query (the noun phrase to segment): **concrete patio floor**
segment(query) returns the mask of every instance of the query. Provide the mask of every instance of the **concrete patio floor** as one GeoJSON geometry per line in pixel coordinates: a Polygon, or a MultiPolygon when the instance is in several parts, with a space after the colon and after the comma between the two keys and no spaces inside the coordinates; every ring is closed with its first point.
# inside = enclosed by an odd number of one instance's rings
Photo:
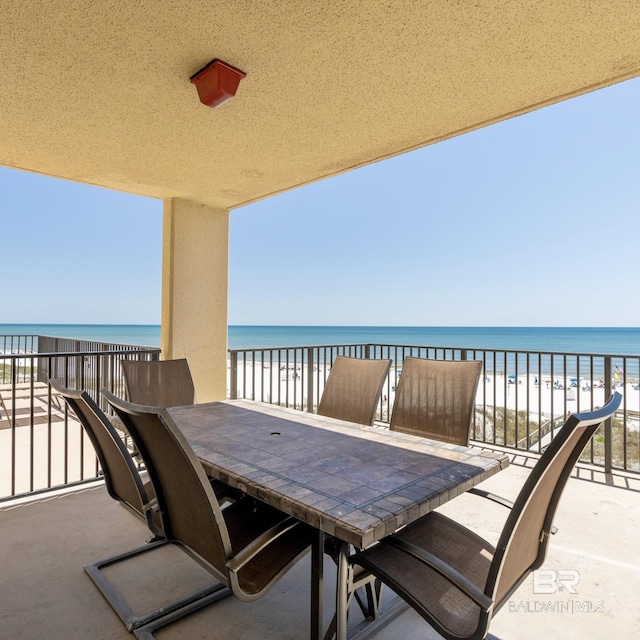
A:
{"type": "MultiPolygon", "coordinates": [[[[144,525],[109,498],[103,485],[89,487],[0,506],[0,639],[97,640],[133,639],[82,569],[83,565],[140,545],[150,536],[144,525]]],[[[490,629],[500,639],[537,640],[541,638],[640,638],[640,478],[610,476],[585,468],[577,469],[568,484],[555,522],[560,531],[552,540],[549,555],[537,585],[531,576],[496,616],[490,629]]],[[[155,634],[161,640],[212,638],[255,640],[308,638],[309,600],[309,557],[301,562],[261,600],[247,605],[229,597],[155,634]]],[[[131,601],[142,607],[163,594],[173,595],[181,588],[208,579],[208,575],[178,552],[164,548],[111,574],[131,601]],[[151,583],[162,587],[146,588],[151,583]]],[[[495,542],[505,510],[480,498],[464,495],[442,508],[495,542]]],[[[439,638],[418,615],[409,609],[373,636],[380,640],[403,638],[439,638]]],[[[507,497],[514,497],[533,463],[531,458],[515,456],[511,467],[485,482],[482,486],[507,497]]],[[[331,561],[325,561],[325,616],[329,621],[336,575],[331,561]]]]}

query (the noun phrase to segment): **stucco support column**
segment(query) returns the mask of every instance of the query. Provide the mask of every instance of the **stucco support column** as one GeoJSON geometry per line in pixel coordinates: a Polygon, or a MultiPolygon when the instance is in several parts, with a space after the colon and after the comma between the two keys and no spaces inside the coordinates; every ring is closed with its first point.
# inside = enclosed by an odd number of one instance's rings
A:
{"type": "Polygon", "coordinates": [[[227,384],[227,312],[229,212],[185,200],[171,199],[164,202],[163,234],[161,346],[163,359],[187,358],[195,384],[198,403],[225,399],[227,384]]]}

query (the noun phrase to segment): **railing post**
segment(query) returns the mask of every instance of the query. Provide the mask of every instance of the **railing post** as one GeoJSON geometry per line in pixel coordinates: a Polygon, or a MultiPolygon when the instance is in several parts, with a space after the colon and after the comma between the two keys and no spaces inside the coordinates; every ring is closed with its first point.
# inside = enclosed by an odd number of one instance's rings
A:
{"type": "Polygon", "coordinates": [[[465,361],[468,359],[467,350],[465,349],[461,349],[460,354],[460,359],[461,361],[465,361]]]}
{"type": "Polygon", "coordinates": [[[314,382],[313,377],[314,359],[313,355],[314,349],[311,347],[307,349],[307,410],[310,414],[314,412],[314,382]]]}
{"type": "Polygon", "coordinates": [[[365,348],[364,352],[364,356],[366,359],[370,359],[371,357],[371,344],[365,344],[364,346],[365,348]]]}
{"type": "Polygon", "coordinates": [[[233,351],[230,354],[230,399],[237,399],[237,385],[238,363],[238,356],[237,352],[233,351]]]}
{"type": "MultiPolygon", "coordinates": [[[[613,468],[612,461],[612,416],[604,422],[604,461],[605,473],[611,473],[613,468]]],[[[604,361],[605,395],[605,402],[611,397],[612,391],[612,366],[611,357],[605,357],[604,361]]]]}
{"type": "Polygon", "coordinates": [[[15,357],[10,360],[11,366],[11,404],[12,408],[10,425],[11,431],[11,495],[15,495],[16,491],[16,410],[15,412],[16,403],[17,365],[18,361],[15,357]]]}

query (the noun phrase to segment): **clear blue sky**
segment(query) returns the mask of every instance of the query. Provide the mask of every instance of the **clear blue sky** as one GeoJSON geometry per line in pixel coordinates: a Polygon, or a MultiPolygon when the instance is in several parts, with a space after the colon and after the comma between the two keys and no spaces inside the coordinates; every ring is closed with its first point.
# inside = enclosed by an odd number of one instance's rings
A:
{"type": "MultiPolygon", "coordinates": [[[[640,318],[640,79],[636,79],[239,209],[231,212],[229,324],[639,326],[640,318]]],[[[2,260],[4,272],[0,323],[91,323],[160,324],[162,202],[0,167],[2,260]]]]}

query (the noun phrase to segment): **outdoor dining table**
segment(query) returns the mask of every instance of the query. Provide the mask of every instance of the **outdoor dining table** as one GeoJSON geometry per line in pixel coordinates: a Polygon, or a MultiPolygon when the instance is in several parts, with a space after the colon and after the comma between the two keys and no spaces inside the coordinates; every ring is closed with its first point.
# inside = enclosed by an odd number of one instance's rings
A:
{"type": "MultiPolygon", "coordinates": [[[[315,640],[323,636],[323,553],[325,536],[333,536],[346,545],[364,549],[450,500],[508,466],[508,458],[500,452],[459,446],[390,431],[385,428],[363,426],[314,414],[248,400],[229,400],[167,409],[170,415],[190,443],[208,475],[239,489],[313,526],[318,532],[313,544],[311,566],[311,638],[315,640]]],[[[345,630],[338,629],[338,640],[342,640],[345,630]]],[[[345,568],[338,565],[338,575],[343,575],[345,568]]],[[[338,563],[347,562],[342,552],[338,563]]]]}

